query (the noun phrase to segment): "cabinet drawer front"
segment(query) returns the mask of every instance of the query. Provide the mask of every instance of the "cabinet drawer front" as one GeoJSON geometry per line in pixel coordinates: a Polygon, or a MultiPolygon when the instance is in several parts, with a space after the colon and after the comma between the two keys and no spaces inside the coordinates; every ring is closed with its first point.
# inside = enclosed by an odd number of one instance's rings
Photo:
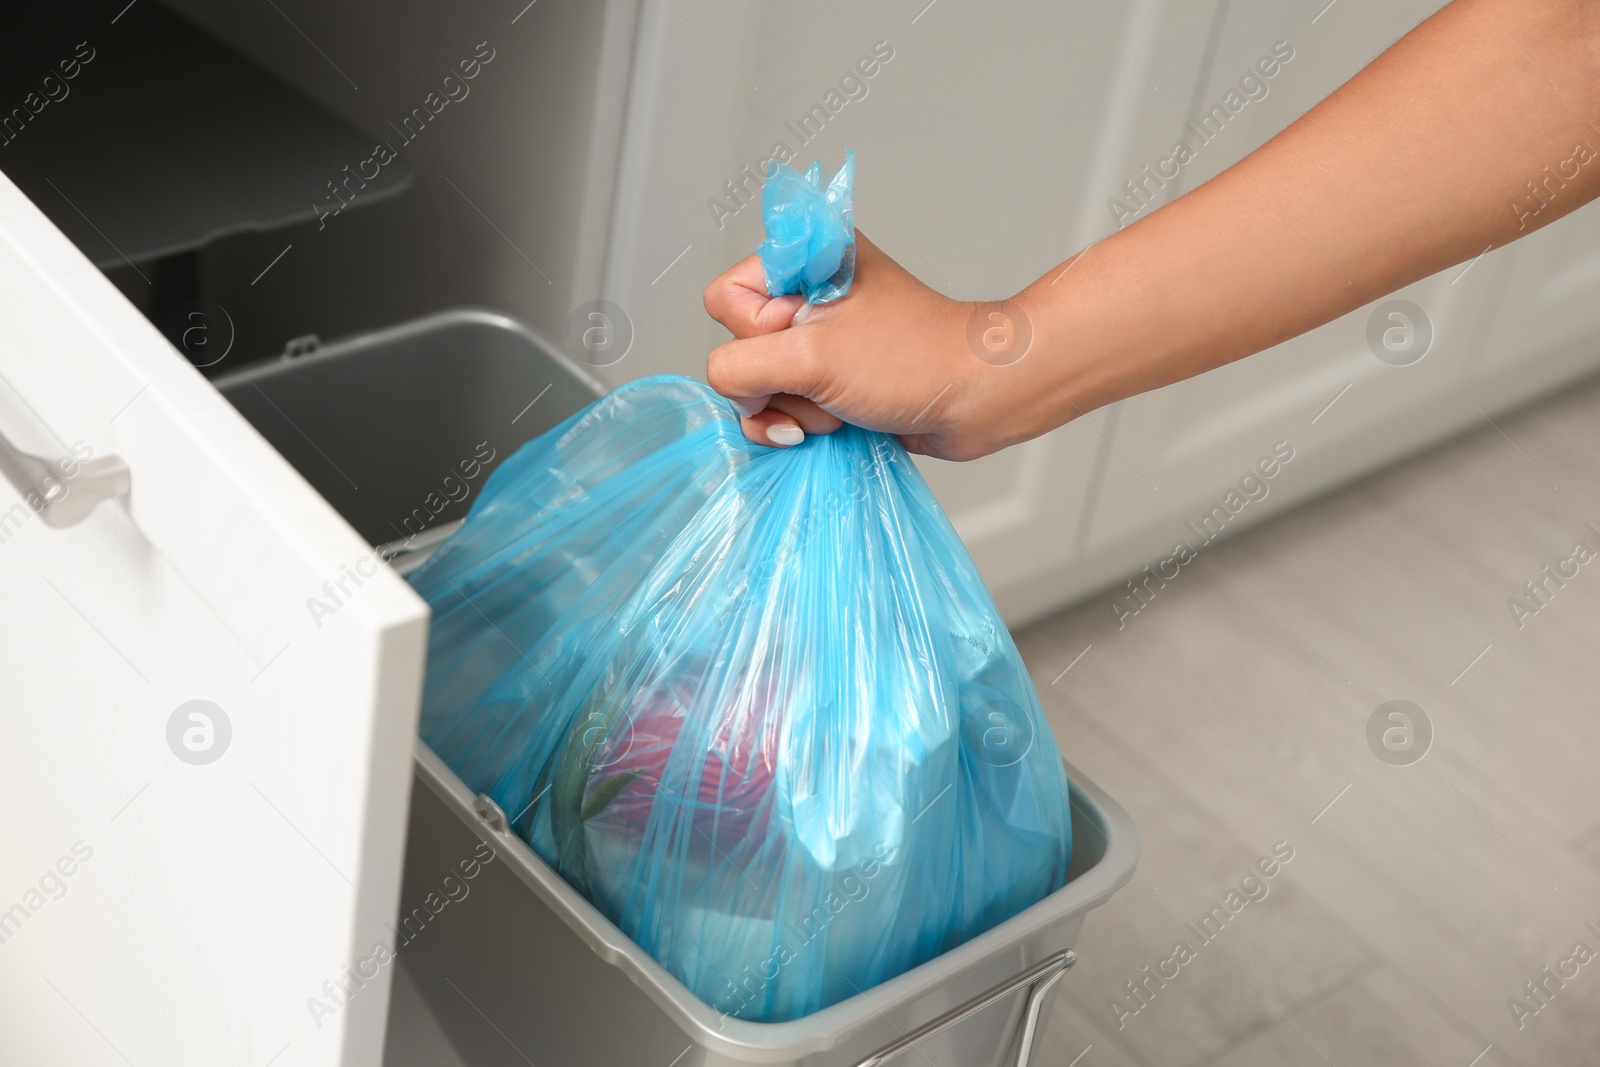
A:
{"type": "Polygon", "coordinates": [[[21,1062],[245,1063],[334,1064],[344,1056],[377,1057],[387,1000],[388,966],[368,963],[358,985],[347,972],[383,938],[396,901],[426,629],[425,606],[8,179],[0,180],[0,438],[41,464],[0,464],[0,669],[6,682],[0,702],[0,807],[7,815],[6,847],[0,850],[0,1000],[7,1004],[6,1057],[21,1062]],[[51,482],[70,499],[113,456],[127,466],[127,488],[68,525],[39,512],[51,482]]]}

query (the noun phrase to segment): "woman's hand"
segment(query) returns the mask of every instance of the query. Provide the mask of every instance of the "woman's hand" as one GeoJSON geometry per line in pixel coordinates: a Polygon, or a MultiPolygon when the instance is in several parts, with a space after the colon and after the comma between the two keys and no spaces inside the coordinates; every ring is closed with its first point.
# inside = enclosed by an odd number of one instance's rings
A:
{"type": "Polygon", "coordinates": [[[799,296],[768,298],[760,258],[749,256],[711,283],[705,293],[705,309],[735,336],[709,353],[707,382],[747,414],[742,423],[746,436],[759,443],[786,446],[800,443],[806,434],[829,434],[843,422],[898,435],[908,450],[947,459],[973,459],[1012,442],[992,408],[999,397],[993,366],[977,358],[967,343],[967,327],[975,305],[949,300],[925,286],[858,232],[856,272],[850,294],[837,301],[811,307],[799,296]]]}

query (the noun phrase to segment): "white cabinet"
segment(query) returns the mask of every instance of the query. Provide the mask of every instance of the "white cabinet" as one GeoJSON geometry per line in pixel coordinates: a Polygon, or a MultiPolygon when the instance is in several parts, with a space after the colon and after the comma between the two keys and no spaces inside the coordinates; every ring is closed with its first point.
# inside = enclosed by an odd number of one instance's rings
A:
{"type": "MultiPolygon", "coordinates": [[[[1233,533],[1378,465],[1483,419],[1456,387],[1464,356],[1477,343],[1469,324],[1489,276],[1457,278],[1461,268],[1453,268],[1253,357],[1118,404],[1109,423],[1116,444],[1090,523],[1086,563],[1098,585],[1114,574],[1127,576],[1172,557],[1180,544],[1199,554],[1217,536],[1233,533]],[[1386,310],[1394,299],[1420,306],[1434,333],[1426,354],[1413,364],[1393,365],[1376,358],[1368,340],[1369,328],[1389,333],[1396,348],[1415,343],[1427,327],[1410,312],[1386,310]]],[[[1118,584],[1106,592],[1107,607],[1116,615],[1140,610],[1140,598],[1118,584]]],[[[1169,578],[1182,567],[1170,564],[1164,568],[1169,578]]]]}
{"type": "Polygon", "coordinates": [[[1181,169],[1176,191],[1186,191],[1219,174],[1321,101],[1389,46],[1444,5],[1442,0],[1337,0],[1311,5],[1287,5],[1271,0],[1229,0],[1204,42],[1204,73],[1185,105],[1188,141],[1196,146],[1195,158],[1181,169]]]}
{"type": "MultiPolygon", "coordinates": [[[[1466,267],[1454,267],[1272,349],[1204,375],[1115,405],[1107,420],[1116,446],[1094,501],[1080,589],[1139,572],[1145,564],[1169,577],[1182,569],[1171,561],[1179,544],[1198,553],[1223,531],[1230,533],[1452,432],[1484,421],[1474,403],[1490,411],[1505,407],[1506,397],[1480,397],[1467,380],[1467,370],[1501,340],[1484,337],[1483,323],[1501,301],[1505,252],[1466,267]],[[1424,356],[1400,351],[1380,360],[1373,344],[1416,345],[1427,330],[1433,334],[1424,356]],[[1389,307],[1397,299],[1415,304],[1421,315],[1389,307]]],[[[1216,53],[1197,93],[1187,133],[1195,141],[1194,125],[1212,115],[1204,143],[1167,195],[1186,190],[1233,164],[1333,90],[1391,42],[1440,6],[1431,0],[1396,5],[1346,0],[1314,16],[1260,0],[1231,4],[1218,28],[1216,53]],[[1266,57],[1280,58],[1293,49],[1272,78],[1243,79],[1266,57]],[[1228,92],[1238,112],[1223,120],[1228,92]]],[[[1104,595],[1109,611],[1120,618],[1161,592],[1157,579],[1134,593],[1115,583],[1104,595]]],[[[1564,313],[1562,326],[1580,336],[1595,326],[1564,313]]]]}
{"type": "Polygon", "coordinates": [[[1501,291],[1500,300],[1485,327],[1477,358],[1468,365],[1468,388],[1485,408],[1511,406],[1543,393],[1600,364],[1600,302],[1594,298],[1600,286],[1600,207],[1591,204],[1510,246],[1484,257],[1482,265],[1501,291]]]}
{"type": "Polygon", "coordinates": [[[331,1065],[380,1047],[387,1005],[388,967],[375,967],[358,990],[343,970],[382,935],[396,905],[426,624],[426,607],[114,288],[8,180],[0,176],[0,433],[18,448],[50,460],[118,456],[131,471],[131,491],[64,529],[48,525],[17,486],[0,480],[0,659],[7,689],[0,703],[0,809],[6,813],[0,868],[0,996],[7,1063],[331,1065]],[[345,586],[333,614],[315,618],[307,602],[329,599],[325,581],[345,586]],[[354,989],[347,1006],[329,996],[325,981],[354,989]],[[331,1009],[313,1014],[310,997],[331,1009]]]}

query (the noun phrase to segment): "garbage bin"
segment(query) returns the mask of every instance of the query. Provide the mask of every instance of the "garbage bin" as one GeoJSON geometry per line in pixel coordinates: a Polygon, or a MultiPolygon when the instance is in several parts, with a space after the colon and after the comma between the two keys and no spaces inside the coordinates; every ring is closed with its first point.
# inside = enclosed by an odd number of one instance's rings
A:
{"type": "MultiPolygon", "coordinates": [[[[485,797],[478,797],[419,739],[400,910],[394,930],[407,975],[466,1067],[512,1064],[569,1067],[870,1067],[899,1062],[970,1067],[1026,1065],[1058,980],[1066,973],[1083,916],[1131,879],[1139,841],[1126,812],[1069,764],[1074,850],[1065,887],[989,931],[889,981],[801,1019],[757,1024],[723,1015],[695,996],[600,913],[507,828],[507,816],[485,797]]],[[[459,523],[488,472],[524,441],[550,428],[604,391],[591,375],[511,318],[463,309],[324,345],[312,339],[296,344],[285,358],[218,379],[217,387],[356,529],[402,572],[414,566],[459,523]]],[[[406,1063],[404,1046],[387,1053],[391,1067],[406,1063]]]]}

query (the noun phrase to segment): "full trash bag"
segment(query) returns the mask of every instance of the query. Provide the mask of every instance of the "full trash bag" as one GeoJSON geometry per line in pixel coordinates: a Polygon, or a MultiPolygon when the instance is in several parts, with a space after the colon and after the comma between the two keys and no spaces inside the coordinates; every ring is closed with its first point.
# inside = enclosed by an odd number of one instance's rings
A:
{"type": "Polygon", "coordinates": [[[696,380],[660,375],[628,383],[515,452],[489,478],[464,523],[409,579],[433,610],[422,724],[424,739],[473,791],[489,794],[535,851],[693,992],[723,1013],[760,1022],[790,1020],[871,988],[1014,915],[1064,884],[1071,845],[1068,788],[1061,759],[1019,655],[963,546],[906,452],[893,437],[848,426],[784,450],[750,443],[728,403],[696,380]]]}

